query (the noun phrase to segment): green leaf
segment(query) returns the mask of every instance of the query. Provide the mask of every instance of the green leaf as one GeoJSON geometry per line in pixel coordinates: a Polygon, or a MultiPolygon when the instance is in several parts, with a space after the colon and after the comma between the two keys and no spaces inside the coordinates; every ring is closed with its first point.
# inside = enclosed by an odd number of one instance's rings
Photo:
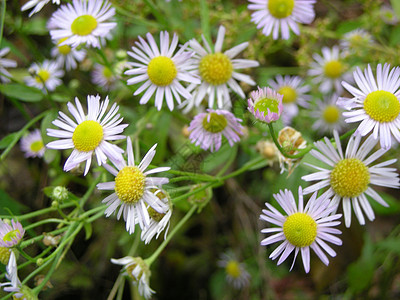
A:
{"type": "Polygon", "coordinates": [[[44,18],[31,18],[33,19],[29,19],[28,23],[23,26],[22,28],[25,33],[31,35],[48,35],[48,30],[46,26],[47,20],[44,18]]]}
{"type": "Polygon", "coordinates": [[[92,223],[86,223],[84,224],[85,234],[85,240],[87,240],[91,237],[93,230],[92,223]]]}
{"type": "Polygon", "coordinates": [[[9,196],[4,190],[0,189],[0,214],[5,215],[9,215],[11,210],[14,215],[18,215],[22,213],[21,212],[25,207],[9,196]]]}
{"type": "Polygon", "coordinates": [[[386,251],[395,253],[398,255],[400,255],[400,238],[388,238],[380,242],[376,245],[378,249],[386,250],[386,251]]]}
{"type": "Polygon", "coordinates": [[[21,101],[28,102],[37,102],[42,100],[43,98],[43,94],[40,90],[20,84],[16,83],[13,83],[5,85],[0,85],[0,91],[4,94],[9,97],[15,98],[21,101]]]}
{"type": "Polygon", "coordinates": [[[400,2],[397,0],[392,0],[390,1],[393,9],[397,16],[398,17],[400,17],[400,2]]]}
{"type": "Polygon", "coordinates": [[[2,139],[0,141],[0,149],[4,149],[7,148],[7,147],[15,138],[18,132],[13,132],[15,133],[11,133],[6,136],[2,139]]]}
{"type": "Polygon", "coordinates": [[[363,23],[360,21],[354,20],[349,21],[341,22],[340,24],[335,31],[337,33],[340,35],[342,35],[346,33],[354,30],[363,27],[363,23]]]}

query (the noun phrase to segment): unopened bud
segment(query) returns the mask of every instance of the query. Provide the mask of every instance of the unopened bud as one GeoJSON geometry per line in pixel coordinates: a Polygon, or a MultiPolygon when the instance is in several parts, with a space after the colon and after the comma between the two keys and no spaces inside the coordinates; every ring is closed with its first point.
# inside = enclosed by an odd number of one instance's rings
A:
{"type": "Polygon", "coordinates": [[[41,266],[44,262],[43,258],[40,258],[36,260],[36,264],[37,266],[41,266]]]}
{"type": "Polygon", "coordinates": [[[65,187],[61,186],[56,186],[58,187],[55,187],[52,194],[52,198],[57,201],[62,203],[64,201],[68,199],[68,191],[65,187]]]}

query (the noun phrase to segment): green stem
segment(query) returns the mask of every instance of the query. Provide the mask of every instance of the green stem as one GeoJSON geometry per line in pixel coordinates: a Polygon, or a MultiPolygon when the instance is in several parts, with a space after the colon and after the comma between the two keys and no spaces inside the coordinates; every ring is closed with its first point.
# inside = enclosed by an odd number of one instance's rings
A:
{"type": "Polygon", "coordinates": [[[200,3],[200,9],[201,27],[202,31],[205,38],[210,45],[212,44],[210,26],[210,16],[208,7],[207,2],[206,0],[201,0],[200,3]]]}
{"type": "Polygon", "coordinates": [[[81,199],[79,203],[80,207],[83,207],[86,202],[89,198],[98,183],[100,182],[101,176],[99,176],[94,180],[93,180],[87,191],[81,199]]]}
{"type": "MultiPolygon", "coordinates": [[[[43,233],[42,235],[37,236],[28,240],[24,241],[20,244],[20,248],[24,248],[33,244],[38,241],[42,240],[44,237],[43,233]]],[[[60,234],[68,230],[68,227],[64,227],[50,232],[47,234],[56,235],[60,234]]]]}
{"type": "Polygon", "coordinates": [[[186,214],[173,229],[167,237],[157,249],[149,258],[145,259],[145,261],[150,268],[151,263],[152,264],[169,242],[176,233],[187,221],[193,214],[197,208],[198,207],[194,204],[186,214]]]}
{"type": "Polygon", "coordinates": [[[217,178],[221,181],[234,177],[240,174],[258,164],[265,160],[266,159],[262,157],[258,157],[250,161],[244,165],[239,169],[222,177],[217,178]]]}
{"type": "Polygon", "coordinates": [[[5,158],[14,146],[19,140],[25,132],[26,131],[34,124],[42,118],[47,114],[47,111],[45,111],[34,118],[29,122],[19,131],[17,133],[14,137],[12,141],[4,151],[0,157],[0,161],[4,160],[5,158]]]}
{"type": "Polygon", "coordinates": [[[173,203],[176,203],[180,201],[188,198],[188,197],[197,193],[208,188],[209,187],[216,187],[218,184],[219,183],[211,182],[189,192],[177,197],[172,200],[173,203]]]}
{"type": "Polygon", "coordinates": [[[0,47],[1,45],[3,35],[3,31],[5,18],[6,8],[6,0],[2,0],[1,10],[0,25],[0,47]]]}
{"type": "Polygon", "coordinates": [[[69,224],[70,222],[61,219],[51,218],[49,219],[47,219],[39,221],[24,227],[25,230],[27,231],[31,229],[39,226],[44,224],[51,223],[56,223],[69,224]]]}

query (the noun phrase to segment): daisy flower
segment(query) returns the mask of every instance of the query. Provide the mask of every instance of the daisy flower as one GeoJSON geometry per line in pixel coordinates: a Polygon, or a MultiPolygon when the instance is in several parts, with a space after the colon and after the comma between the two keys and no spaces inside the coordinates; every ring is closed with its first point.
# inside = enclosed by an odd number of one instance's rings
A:
{"type": "Polygon", "coordinates": [[[234,59],[238,54],[248,47],[248,42],[242,43],[222,53],[222,49],[225,33],[225,27],[220,25],[214,49],[214,52],[204,36],[202,36],[205,49],[195,39],[189,40],[189,45],[196,53],[193,58],[195,66],[194,72],[200,76],[202,81],[199,86],[192,84],[187,88],[193,93],[193,98],[188,100],[185,111],[189,111],[194,106],[198,106],[208,94],[208,104],[209,108],[214,108],[215,97],[217,100],[217,107],[220,109],[228,109],[232,106],[229,92],[231,90],[244,99],[245,95],[237,80],[244,82],[250,85],[255,85],[255,82],[249,76],[237,72],[236,70],[253,67],[257,67],[259,64],[257,61],[244,59],[234,59]]]}
{"type": "Polygon", "coordinates": [[[251,96],[248,100],[248,110],[253,114],[255,118],[263,122],[270,123],[279,119],[282,113],[283,109],[282,98],[283,100],[283,95],[279,94],[275,91],[269,88],[262,88],[258,87],[258,91],[252,91],[251,96]]]}
{"type": "Polygon", "coordinates": [[[322,93],[327,93],[333,90],[339,94],[343,91],[341,84],[341,80],[348,76],[345,74],[346,66],[343,60],[344,54],[340,52],[339,46],[334,46],[333,48],[323,47],[322,50],[322,56],[318,54],[314,53],[313,57],[315,61],[311,63],[310,70],[308,71],[308,75],[315,76],[312,81],[316,84],[320,84],[319,89],[322,93]]]}
{"type": "Polygon", "coordinates": [[[156,152],[157,143],[149,150],[138,166],[135,165],[131,140],[128,136],[127,141],[127,154],[128,160],[126,165],[125,160],[117,160],[110,158],[111,161],[117,169],[107,164],[103,165],[111,174],[115,176],[115,181],[97,184],[97,188],[101,190],[112,190],[115,192],[101,201],[109,206],[105,211],[106,217],[108,217],[120,207],[117,216],[118,220],[122,214],[126,224],[126,229],[130,234],[134,233],[136,223],[139,223],[142,230],[151,225],[149,208],[160,214],[166,214],[169,209],[169,204],[165,202],[157,196],[154,190],[169,182],[168,178],[164,177],[149,177],[148,175],[165,171],[169,171],[170,167],[161,167],[145,171],[150,164],[156,152]]]}
{"type": "Polygon", "coordinates": [[[150,206],[148,208],[150,218],[150,222],[148,226],[142,229],[141,238],[147,245],[155,235],[157,240],[160,233],[166,228],[164,238],[165,239],[169,228],[171,215],[172,215],[172,203],[169,198],[165,191],[158,189],[154,191],[154,195],[158,197],[164,204],[168,206],[166,213],[159,213],[150,206]]]}
{"type": "Polygon", "coordinates": [[[15,68],[17,65],[16,61],[10,59],[2,58],[9,53],[10,49],[11,48],[5,47],[7,48],[0,49],[0,79],[3,83],[7,83],[11,81],[10,80],[8,77],[12,77],[12,75],[5,69],[8,68],[15,68]]]}
{"type": "Polygon", "coordinates": [[[113,89],[117,82],[118,76],[114,75],[113,71],[109,68],[109,67],[98,64],[94,64],[94,69],[91,75],[92,75],[92,82],[106,90],[110,90],[113,89]]]}
{"type": "Polygon", "coordinates": [[[282,120],[285,125],[289,125],[293,117],[298,114],[298,105],[299,105],[305,108],[309,107],[309,102],[311,98],[309,95],[305,95],[310,91],[310,85],[304,85],[304,81],[298,76],[291,76],[287,75],[283,77],[279,75],[273,80],[269,80],[268,83],[277,93],[283,96],[282,100],[283,108],[282,120]]]}
{"type": "Polygon", "coordinates": [[[363,47],[369,45],[374,42],[373,41],[371,34],[366,31],[366,30],[358,28],[345,34],[343,38],[340,42],[340,45],[342,49],[348,52],[353,51],[358,48],[363,47]]]}
{"type": "Polygon", "coordinates": [[[226,137],[231,148],[235,143],[240,141],[239,135],[243,134],[242,132],[243,126],[239,123],[243,121],[237,118],[230,112],[226,110],[219,110],[207,109],[207,113],[201,113],[195,116],[193,120],[192,120],[188,129],[190,133],[189,137],[192,143],[195,143],[196,146],[200,146],[204,150],[211,149],[211,153],[220,149],[222,141],[222,135],[226,137]]]}
{"type": "Polygon", "coordinates": [[[45,60],[42,64],[33,63],[29,69],[29,70],[32,75],[33,76],[25,77],[25,81],[28,86],[32,86],[44,90],[44,92],[49,91],[54,91],[56,87],[62,84],[62,82],[60,78],[64,76],[64,71],[60,69],[60,65],[55,61],[45,60]]]}
{"type": "Polygon", "coordinates": [[[346,125],[346,124],[342,115],[342,108],[337,105],[336,102],[338,98],[337,94],[333,94],[330,98],[325,98],[324,101],[319,100],[317,101],[315,110],[311,111],[310,115],[316,119],[312,127],[313,129],[322,133],[330,133],[334,130],[341,132],[346,125]]]}
{"type": "Polygon", "coordinates": [[[351,98],[341,97],[336,104],[345,108],[349,112],[344,112],[343,115],[347,123],[361,122],[356,132],[364,136],[372,131],[375,139],[380,138],[380,143],[382,148],[387,149],[391,147],[391,135],[400,143],[400,89],[400,68],[396,67],[390,70],[390,64],[385,64],[382,68],[382,64],[378,64],[375,80],[370,64],[363,72],[358,68],[353,74],[358,89],[346,82],[342,82],[343,87],[355,97],[351,98]]]}
{"type": "Polygon", "coordinates": [[[21,139],[21,150],[25,153],[25,157],[43,157],[45,150],[40,130],[39,129],[35,129],[34,131],[30,133],[26,136],[21,139]]]}
{"type": "Polygon", "coordinates": [[[123,150],[117,146],[107,142],[110,141],[124,139],[126,137],[120,134],[129,124],[120,124],[123,119],[118,113],[119,108],[115,102],[106,115],[109,102],[108,95],[104,101],[100,101],[100,96],[87,95],[88,111],[87,116],[84,112],[81,104],[77,96],[75,99],[76,108],[70,101],[67,105],[70,112],[76,121],[73,120],[61,111],[59,113],[59,118],[53,121],[53,124],[61,129],[47,129],[47,135],[61,139],[48,143],[46,147],[52,149],[74,149],[65,163],[64,167],[64,171],[69,171],[77,166],[85,160],[86,164],[84,175],[86,175],[90,167],[93,153],[96,153],[97,162],[99,166],[106,162],[107,157],[115,160],[122,159],[123,150]]]}
{"type": "Polygon", "coordinates": [[[309,24],[314,20],[315,16],[314,8],[313,6],[316,0],[248,0],[251,4],[247,5],[249,10],[255,10],[251,16],[251,21],[255,23],[258,29],[263,28],[262,33],[267,36],[272,35],[274,40],[278,39],[280,30],[282,39],[289,39],[290,33],[290,29],[297,35],[301,34],[297,23],[309,24]]]}
{"type": "Polygon", "coordinates": [[[52,48],[51,52],[51,56],[55,58],[57,62],[60,66],[64,66],[65,65],[66,70],[76,69],[77,67],[77,63],[79,63],[83,61],[86,55],[86,51],[84,49],[78,50],[77,49],[65,44],[61,45],[63,42],[67,40],[67,38],[63,38],[58,41],[55,47],[52,48]]]}
{"type": "Polygon", "coordinates": [[[375,219],[374,213],[367,197],[367,195],[380,204],[387,207],[388,205],[383,199],[370,185],[374,185],[386,187],[399,188],[399,179],[395,168],[385,167],[396,162],[395,158],[372,166],[370,165],[387,151],[381,148],[368,157],[369,152],[376,146],[377,142],[372,135],[367,138],[362,145],[360,145],[361,135],[353,135],[348,142],[345,154],[343,155],[340,139],[336,130],[333,133],[337,149],[335,149],[331,141],[325,137],[325,142],[321,141],[315,142],[316,150],[311,150],[310,154],[328,166],[322,167],[309,165],[319,171],[301,178],[306,181],[318,181],[305,189],[303,193],[307,194],[327,188],[323,195],[329,198],[333,197],[330,206],[337,209],[342,199],[343,209],[346,228],[351,226],[351,205],[360,224],[364,225],[365,221],[362,209],[370,221],[375,219]]]}
{"type": "MultiPolygon", "coordinates": [[[[39,12],[50,0],[30,0],[24,4],[21,8],[21,11],[25,11],[30,9],[33,8],[31,12],[29,13],[29,17],[30,17],[34,14],[39,12]]],[[[58,5],[60,4],[60,0],[52,0],[52,3],[58,5]]]]}
{"type": "Polygon", "coordinates": [[[127,81],[128,85],[144,82],[134,93],[136,96],[146,90],[140,100],[139,104],[146,104],[155,92],[155,105],[159,111],[162,106],[165,97],[169,109],[172,111],[174,107],[174,98],[180,105],[181,101],[181,96],[186,99],[191,98],[191,94],[181,83],[181,81],[191,83],[196,85],[200,83],[199,79],[190,72],[193,67],[191,58],[194,53],[187,51],[187,44],[184,45],[174,54],[176,48],[178,44],[178,36],[174,33],[171,44],[169,42],[169,33],[165,31],[160,33],[160,49],[157,45],[153,37],[150,33],[146,33],[147,43],[143,38],[139,36],[139,42],[135,42],[136,46],[132,46],[132,52],[128,50],[128,55],[138,61],[129,63],[133,68],[125,72],[126,75],[134,75],[127,81]]]}
{"type": "Polygon", "coordinates": [[[23,228],[21,223],[17,221],[11,220],[11,225],[8,224],[0,220],[0,247],[5,247],[9,248],[14,246],[18,244],[22,239],[24,235],[25,231],[23,228]]]}
{"type": "MultiPolygon", "coordinates": [[[[6,278],[11,282],[4,283],[0,283],[0,286],[5,286],[4,291],[9,292],[17,292],[19,291],[19,287],[21,284],[20,280],[19,280],[17,272],[18,272],[16,257],[14,251],[11,250],[13,249],[9,249],[9,259],[6,268],[6,278]]],[[[18,298],[20,298],[18,293],[14,295],[18,298]]]]}
{"type": "Polygon", "coordinates": [[[69,45],[74,48],[82,44],[94,47],[99,48],[103,40],[110,35],[110,31],[118,24],[109,21],[115,15],[115,10],[108,1],[98,0],[73,0],[71,4],[62,5],[52,16],[49,21],[48,26],[50,32],[51,38],[55,40],[66,39],[61,45],[69,45]]]}
{"type": "Polygon", "coordinates": [[[261,230],[262,233],[273,234],[261,241],[261,245],[265,246],[282,241],[282,243],[273,251],[269,257],[273,260],[280,257],[277,263],[279,265],[294,251],[294,258],[290,271],[293,267],[297,256],[300,250],[305,272],[310,272],[310,247],[325,265],[329,265],[329,260],[324,251],[332,257],[336,256],[336,253],[326,242],[341,246],[342,241],[334,235],[341,234],[341,231],[333,227],[339,225],[341,221],[336,221],[342,216],[339,214],[329,215],[334,212],[334,208],[329,206],[330,199],[324,196],[317,197],[317,191],[311,196],[304,209],[302,188],[299,186],[298,195],[298,204],[297,206],[292,192],[287,190],[274,194],[274,197],[285,212],[285,216],[269,203],[265,203],[267,209],[262,210],[261,220],[277,225],[279,227],[267,228],[261,230]]]}
{"type": "Polygon", "coordinates": [[[124,270],[123,274],[129,276],[133,284],[138,286],[139,294],[146,299],[150,299],[152,295],[156,292],[150,288],[149,284],[149,280],[151,273],[149,267],[145,261],[139,257],[135,257],[127,256],[120,259],[111,259],[112,264],[122,265],[124,270]]]}
{"type": "Polygon", "coordinates": [[[241,289],[249,285],[251,275],[247,272],[244,264],[239,262],[231,253],[223,253],[220,260],[216,263],[219,267],[224,268],[226,275],[226,279],[228,283],[232,285],[236,289],[241,289]]]}
{"type": "Polygon", "coordinates": [[[384,23],[391,25],[396,25],[399,21],[399,17],[398,19],[397,15],[390,5],[382,5],[378,14],[381,19],[382,19],[384,23]]]}

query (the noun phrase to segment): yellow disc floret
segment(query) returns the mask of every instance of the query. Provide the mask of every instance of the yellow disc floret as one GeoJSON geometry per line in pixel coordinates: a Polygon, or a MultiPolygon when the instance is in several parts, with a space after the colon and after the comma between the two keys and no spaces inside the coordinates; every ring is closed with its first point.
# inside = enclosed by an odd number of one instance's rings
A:
{"type": "Polygon", "coordinates": [[[363,193],[367,189],[370,182],[370,175],[369,171],[367,167],[363,162],[356,158],[349,158],[341,160],[337,163],[331,173],[330,180],[330,184],[335,193],[342,197],[356,197],[363,193]]]}
{"type": "Polygon", "coordinates": [[[391,122],[395,120],[398,116],[400,112],[400,106],[399,99],[393,94],[387,91],[376,91],[369,93],[364,101],[364,109],[369,116],[373,119],[379,122],[391,122]]]}
{"type": "Polygon", "coordinates": [[[231,260],[226,264],[225,269],[226,273],[230,276],[234,278],[238,278],[241,274],[240,266],[238,262],[234,260],[231,260]]]}
{"type": "Polygon", "coordinates": [[[31,151],[37,153],[35,152],[39,152],[44,146],[43,142],[40,140],[36,141],[35,140],[32,144],[31,142],[30,149],[31,151]]]}
{"type": "Polygon", "coordinates": [[[310,216],[304,213],[297,212],[287,217],[287,218],[283,225],[283,231],[286,238],[291,244],[297,247],[303,247],[310,246],[314,241],[317,235],[317,224],[314,219],[310,216]]]}
{"type": "Polygon", "coordinates": [[[225,83],[231,78],[233,70],[233,66],[231,61],[228,56],[219,52],[214,54],[208,54],[202,58],[199,64],[199,71],[202,78],[208,83],[214,85],[220,85],[225,83]]]}
{"type": "Polygon", "coordinates": [[[144,193],[145,185],[145,175],[140,171],[138,167],[134,166],[127,166],[120,170],[115,179],[115,191],[117,195],[120,200],[129,204],[133,204],[138,202],[142,197],[144,193]]]}
{"type": "Polygon", "coordinates": [[[72,48],[68,45],[64,45],[60,46],[60,44],[67,40],[67,38],[62,38],[62,40],[61,38],[57,44],[58,49],[59,53],[63,54],[61,55],[66,55],[70,53],[71,49],[72,48]]]}
{"type": "Polygon", "coordinates": [[[21,233],[19,229],[15,229],[15,230],[10,231],[6,234],[4,235],[3,240],[3,241],[7,242],[11,242],[15,240],[18,240],[18,235],[22,234],[21,233]]]}
{"type": "Polygon", "coordinates": [[[294,0],[269,0],[268,3],[268,9],[271,15],[275,17],[275,18],[282,19],[287,17],[291,15],[294,7],[294,0]]]}
{"type": "Polygon", "coordinates": [[[35,78],[38,83],[45,83],[50,77],[50,72],[48,70],[42,69],[40,70],[36,73],[36,74],[35,78]]]}
{"type": "Polygon", "coordinates": [[[341,76],[342,73],[344,68],[343,64],[340,61],[336,60],[330,60],[332,61],[327,62],[324,67],[324,73],[326,77],[333,79],[335,79],[341,76]]]}
{"type": "Polygon", "coordinates": [[[109,80],[113,75],[112,70],[110,68],[106,67],[104,67],[102,72],[104,77],[109,80]]]}
{"type": "Polygon", "coordinates": [[[71,25],[71,29],[72,33],[73,33],[80,36],[85,36],[91,34],[94,29],[96,29],[98,24],[96,18],[95,18],[91,15],[81,15],[74,20],[71,25]]]}
{"type": "Polygon", "coordinates": [[[255,113],[258,109],[260,112],[264,112],[265,117],[267,114],[268,116],[268,108],[270,112],[277,113],[279,112],[279,107],[278,109],[279,103],[277,99],[263,98],[262,98],[255,103],[254,109],[255,113]]]}
{"type": "Polygon", "coordinates": [[[322,115],[325,122],[330,124],[334,124],[338,121],[340,116],[340,112],[337,106],[333,105],[328,105],[324,110],[322,115]]]}
{"type": "Polygon", "coordinates": [[[214,112],[212,112],[205,117],[204,116],[203,123],[203,128],[208,131],[214,133],[218,133],[224,130],[228,123],[226,117],[223,115],[218,114],[214,112]]]}
{"type": "Polygon", "coordinates": [[[291,103],[295,102],[297,97],[297,93],[295,89],[293,87],[287,86],[283,86],[278,90],[278,94],[284,95],[283,96],[282,102],[285,103],[291,103]]]}
{"type": "Polygon", "coordinates": [[[152,83],[158,86],[166,86],[171,84],[177,75],[177,71],[175,63],[173,62],[171,58],[163,56],[159,56],[154,58],[149,62],[147,72],[148,76],[152,83]]]}
{"type": "Polygon", "coordinates": [[[86,152],[93,151],[101,142],[103,138],[103,128],[98,122],[91,120],[86,120],[79,124],[75,129],[72,138],[75,148],[79,151],[86,152]]]}
{"type": "Polygon", "coordinates": [[[0,247],[0,263],[4,264],[2,265],[7,265],[9,261],[10,256],[11,252],[10,254],[10,248],[4,247],[0,247]]]}

